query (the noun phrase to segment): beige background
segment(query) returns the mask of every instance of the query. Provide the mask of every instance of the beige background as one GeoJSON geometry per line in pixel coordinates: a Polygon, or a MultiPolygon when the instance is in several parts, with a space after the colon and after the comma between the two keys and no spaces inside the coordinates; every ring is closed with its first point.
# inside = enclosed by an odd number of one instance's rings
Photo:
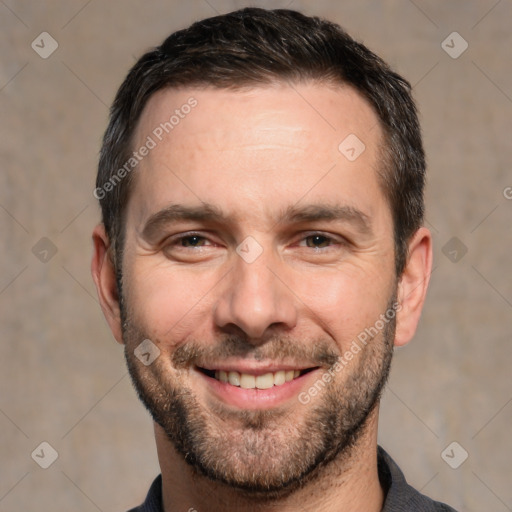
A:
{"type": "MultiPolygon", "coordinates": [[[[122,79],[137,56],[172,32],[198,19],[244,6],[250,2],[221,0],[169,1],[28,1],[4,0],[0,2],[1,57],[0,66],[1,165],[0,220],[2,239],[0,282],[1,339],[0,372],[0,511],[123,511],[141,501],[158,469],[150,420],[137,400],[125,371],[121,348],[113,341],[99,308],[89,272],[91,230],[100,213],[92,194],[100,140],[106,126],[108,107],[122,79]],[[45,30],[58,42],[58,48],[47,60],[40,57],[30,45],[45,30]],[[58,459],[45,471],[30,456],[44,440],[58,452],[58,459]]],[[[453,1],[391,0],[381,1],[287,0],[252,4],[294,8],[333,19],[391,63],[412,82],[419,103],[429,161],[428,222],[435,239],[435,270],[421,326],[414,342],[396,353],[392,377],[383,401],[379,442],[393,455],[415,487],[463,511],[512,511],[511,463],[512,453],[511,307],[512,199],[511,146],[512,84],[512,2],[508,0],[453,1]],[[458,470],[447,466],[440,453],[455,440],[470,454],[458,470]],[[455,30],[470,44],[460,58],[452,59],[440,45],[455,30]]],[[[459,460],[460,448],[455,449],[451,460],[459,460]]],[[[460,40],[446,43],[460,50],[460,40]]]]}

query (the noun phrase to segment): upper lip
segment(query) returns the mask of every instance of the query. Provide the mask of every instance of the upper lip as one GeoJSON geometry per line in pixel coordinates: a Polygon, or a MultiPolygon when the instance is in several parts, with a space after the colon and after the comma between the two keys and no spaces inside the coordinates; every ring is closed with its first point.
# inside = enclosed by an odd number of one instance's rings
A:
{"type": "Polygon", "coordinates": [[[231,372],[229,371],[254,375],[256,376],[268,373],[274,373],[279,371],[302,370],[317,368],[318,365],[295,363],[288,364],[272,362],[248,361],[241,361],[237,362],[222,362],[216,363],[212,362],[197,364],[196,367],[212,371],[220,371],[231,372]]]}

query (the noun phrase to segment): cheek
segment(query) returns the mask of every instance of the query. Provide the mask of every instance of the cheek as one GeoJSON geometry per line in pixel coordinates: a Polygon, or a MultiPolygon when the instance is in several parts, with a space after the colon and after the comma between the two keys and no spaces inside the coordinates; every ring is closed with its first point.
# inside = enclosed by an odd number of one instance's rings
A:
{"type": "Polygon", "coordinates": [[[336,341],[340,347],[345,348],[362,332],[367,328],[374,325],[385,311],[392,294],[390,283],[370,272],[363,273],[358,271],[350,272],[337,271],[329,274],[317,274],[309,276],[303,274],[300,297],[304,297],[303,302],[308,307],[303,309],[305,315],[314,315],[312,321],[324,327],[336,341]]]}
{"type": "Polygon", "coordinates": [[[200,273],[175,269],[147,265],[142,262],[134,266],[130,273],[132,277],[127,297],[131,318],[134,323],[144,329],[149,337],[170,342],[175,345],[184,339],[204,321],[205,312],[212,310],[212,290],[216,282],[212,274],[204,271],[200,273]]]}

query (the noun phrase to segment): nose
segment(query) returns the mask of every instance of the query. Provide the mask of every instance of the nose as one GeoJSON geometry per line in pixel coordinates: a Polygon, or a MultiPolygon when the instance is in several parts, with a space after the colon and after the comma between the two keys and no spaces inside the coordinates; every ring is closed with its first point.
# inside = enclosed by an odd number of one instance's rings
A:
{"type": "Polygon", "coordinates": [[[237,254],[232,271],[228,273],[224,288],[216,304],[214,312],[214,321],[221,330],[228,332],[238,329],[242,329],[251,343],[256,344],[263,341],[267,330],[278,327],[284,330],[292,329],[296,325],[297,315],[296,298],[290,286],[286,281],[283,269],[279,265],[277,258],[272,258],[271,250],[266,250],[254,261],[249,263],[237,254]]]}

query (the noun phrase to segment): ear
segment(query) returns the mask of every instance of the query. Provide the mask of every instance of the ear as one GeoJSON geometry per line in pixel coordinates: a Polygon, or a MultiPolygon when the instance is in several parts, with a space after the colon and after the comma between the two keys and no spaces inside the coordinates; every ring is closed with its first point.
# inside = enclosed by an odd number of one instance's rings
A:
{"type": "Polygon", "coordinates": [[[112,252],[110,242],[104,228],[103,224],[99,224],[94,230],[92,236],[94,246],[94,250],[91,265],[92,276],[96,286],[97,292],[102,310],[105,317],[116,340],[122,344],[121,316],[120,312],[118,291],[117,286],[112,252]]]}
{"type": "Polygon", "coordinates": [[[430,278],[432,265],[432,239],[430,231],[422,226],[413,236],[408,245],[409,249],[406,265],[399,281],[398,290],[398,301],[401,307],[397,312],[397,319],[395,339],[395,346],[402,346],[408,343],[414,336],[421,314],[430,278]]]}

